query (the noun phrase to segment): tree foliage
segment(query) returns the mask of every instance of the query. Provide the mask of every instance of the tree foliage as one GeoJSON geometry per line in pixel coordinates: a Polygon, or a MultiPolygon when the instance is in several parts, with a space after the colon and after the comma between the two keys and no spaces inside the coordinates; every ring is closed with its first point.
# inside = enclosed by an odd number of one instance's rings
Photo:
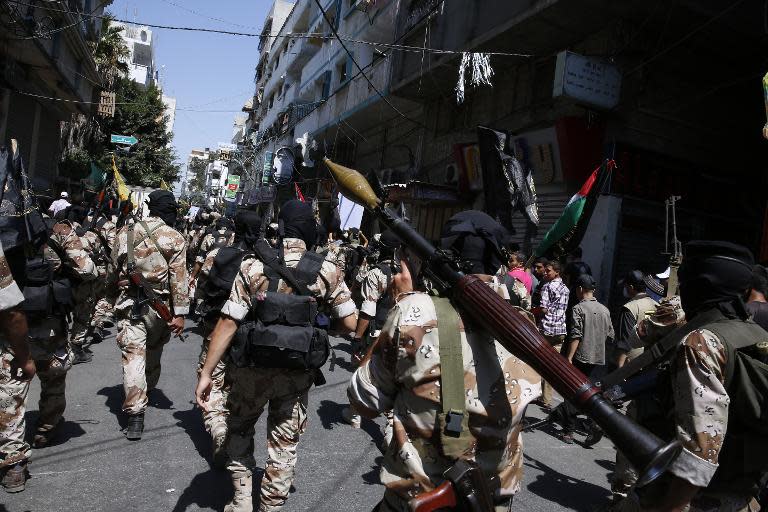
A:
{"type": "MultiPolygon", "coordinates": [[[[125,163],[125,173],[124,177],[129,184],[150,187],[158,187],[161,179],[169,183],[174,182],[178,176],[179,166],[175,164],[175,154],[170,145],[172,134],[166,131],[168,119],[159,89],[154,86],[145,88],[125,77],[118,77],[115,83],[116,103],[115,117],[104,119],[103,130],[105,134],[133,135],[140,141],[126,154],[119,155],[119,160],[125,163]]],[[[110,166],[111,156],[103,155],[98,160],[102,167],[110,166]]]]}
{"type": "Polygon", "coordinates": [[[121,35],[122,27],[112,26],[110,22],[114,19],[110,13],[102,19],[102,30],[99,40],[93,43],[89,43],[91,50],[97,69],[103,78],[105,89],[112,91],[118,78],[127,76],[129,72],[129,68],[127,61],[130,51],[121,35]]]}

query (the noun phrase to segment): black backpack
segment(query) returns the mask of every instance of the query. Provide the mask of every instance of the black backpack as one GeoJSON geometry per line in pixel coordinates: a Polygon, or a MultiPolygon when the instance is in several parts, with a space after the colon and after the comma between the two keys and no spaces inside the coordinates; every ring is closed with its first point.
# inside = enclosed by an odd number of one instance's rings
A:
{"type": "MultiPolygon", "coordinates": [[[[296,267],[290,269],[280,262],[276,251],[261,239],[254,248],[257,257],[264,263],[266,276],[269,280],[269,290],[252,297],[252,306],[247,320],[240,325],[230,350],[230,359],[238,367],[282,368],[296,370],[320,370],[330,356],[330,346],[327,331],[317,325],[319,315],[317,302],[306,286],[315,282],[320,272],[325,256],[309,251],[304,254],[296,267]],[[277,292],[277,287],[281,278],[287,282],[293,290],[290,294],[277,292]]],[[[317,371],[315,384],[325,383],[321,373],[317,371]]]]}
{"type": "Polygon", "coordinates": [[[222,247],[214,259],[212,268],[202,288],[205,298],[198,309],[199,314],[211,320],[220,313],[222,307],[229,298],[233,284],[244,258],[248,253],[242,249],[234,247],[222,247]]]}

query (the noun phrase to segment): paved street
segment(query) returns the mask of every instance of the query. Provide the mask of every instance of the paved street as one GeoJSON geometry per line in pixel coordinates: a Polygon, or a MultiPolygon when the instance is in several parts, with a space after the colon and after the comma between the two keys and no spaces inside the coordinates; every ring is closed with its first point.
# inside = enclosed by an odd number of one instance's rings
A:
{"type": "MultiPolygon", "coordinates": [[[[227,473],[211,469],[207,461],[210,453],[209,440],[203,428],[199,411],[193,407],[193,391],[200,336],[190,331],[186,344],[174,339],[166,348],[159,388],[152,396],[143,440],[133,443],[124,439],[118,417],[122,400],[119,354],[112,335],[94,349],[94,362],[77,366],[69,373],[65,425],[53,446],[33,452],[32,477],[25,492],[15,495],[0,493],[0,512],[49,511],[180,511],[221,510],[231,494],[227,473]]],[[[325,371],[329,383],[310,392],[310,426],[300,445],[296,489],[285,507],[285,511],[369,511],[384,491],[378,480],[377,457],[379,453],[372,439],[382,438],[377,424],[364,422],[362,430],[353,430],[340,421],[340,410],[346,402],[345,387],[350,372],[343,360],[333,373],[325,371]]],[[[613,448],[606,439],[590,450],[564,444],[545,431],[525,435],[526,470],[524,488],[516,500],[515,509],[531,511],[588,510],[606,501],[609,494],[606,477],[613,465],[613,448]]],[[[36,379],[30,391],[28,423],[34,425],[40,388],[36,379]]],[[[257,428],[256,459],[261,462],[266,457],[264,417],[257,428]]],[[[336,339],[339,359],[348,360],[348,345],[336,339]]],[[[529,416],[544,417],[536,407],[529,408],[529,416]]]]}

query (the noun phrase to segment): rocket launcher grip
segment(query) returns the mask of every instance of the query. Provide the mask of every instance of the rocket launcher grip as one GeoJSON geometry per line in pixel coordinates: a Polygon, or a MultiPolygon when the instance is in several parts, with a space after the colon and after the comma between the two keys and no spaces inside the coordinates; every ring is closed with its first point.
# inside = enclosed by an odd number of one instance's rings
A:
{"type": "Polygon", "coordinates": [[[644,485],[661,475],[682,449],[678,440],[666,443],[631,419],[620,413],[605,399],[585,375],[554,350],[533,325],[475,275],[465,275],[458,270],[459,266],[446,254],[436,248],[413,228],[390,210],[384,207],[365,178],[358,171],[337,165],[326,158],[325,162],[345,196],[369,209],[384,224],[401,239],[404,244],[422,259],[425,272],[438,280],[439,286],[446,289],[463,312],[477,324],[487,330],[504,348],[530,365],[566,399],[578,407],[599,425],[639,472],[638,485],[644,485]]]}

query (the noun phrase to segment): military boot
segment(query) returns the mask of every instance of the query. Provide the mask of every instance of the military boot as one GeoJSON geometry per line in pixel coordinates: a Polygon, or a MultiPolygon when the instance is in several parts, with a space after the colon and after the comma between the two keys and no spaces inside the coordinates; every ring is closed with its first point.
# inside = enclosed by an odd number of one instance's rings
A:
{"type": "Polygon", "coordinates": [[[141,439],[144,427],[144,413],[140,413],[135,415],[130,415],[128,418],[128,422],[126,432],[126,438],[129,440],[139,440],[141,439]]]}
{"type": "Polygon", "coordinates": [[[234,495],[232,501],[225,507],[224,512],[253,512],[252,489],[252,473],[249,471],[234,473],[232,475],[232,479],[234,490],[234,495]]]}
{"type": "Polygon", "coordinates": [[[27,461],[23,460],[12,465],[6,469],[0,483],[8,493],[15,493],[23,491],[25,488],[26,481],[28,478],[27,461]]]}
{"type": "Polygon", "coordinates": [[[91,361],[93,357],[92,352],[85,349],[81,346],[73,345],[72,349],[74,356],[72,364],[76,364],[87,363],[91,361]]]}

